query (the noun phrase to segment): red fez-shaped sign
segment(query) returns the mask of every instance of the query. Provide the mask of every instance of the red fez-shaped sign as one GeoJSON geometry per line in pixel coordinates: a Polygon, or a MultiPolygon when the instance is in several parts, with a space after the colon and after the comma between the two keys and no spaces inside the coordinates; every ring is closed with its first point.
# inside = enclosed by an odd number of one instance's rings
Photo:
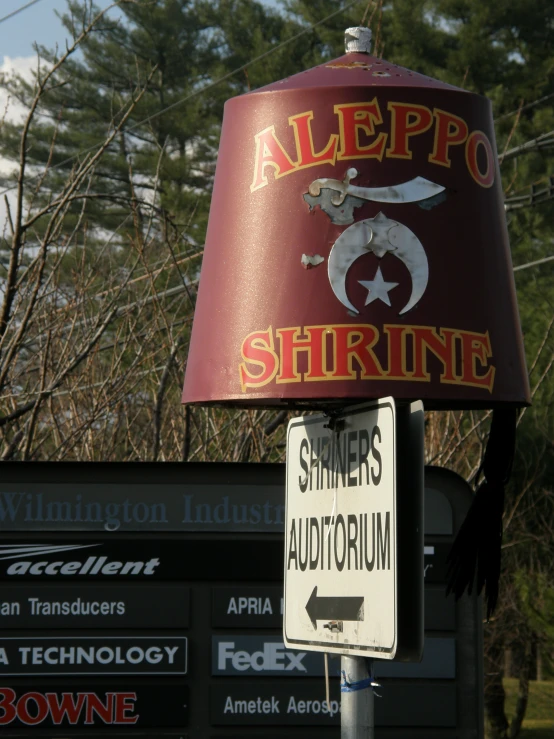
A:
{"type": "MultiPolygon", "coordinates": [[[[318,408],[391,395],[399,400],[422,399],[428,409],[517,407],[531,402],[511,262],[490,102],[484,98],[355,50],[338,59],[226,102],[206,244],[182,402],[241,406],[318,408]]],[[[349,29],[354,48],[363,29],[349,29]]]]}

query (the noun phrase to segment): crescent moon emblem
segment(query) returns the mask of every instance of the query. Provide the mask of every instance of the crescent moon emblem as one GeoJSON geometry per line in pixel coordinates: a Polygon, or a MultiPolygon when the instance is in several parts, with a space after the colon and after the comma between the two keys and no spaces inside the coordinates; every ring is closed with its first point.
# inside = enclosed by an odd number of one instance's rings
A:
{"type": "Polygon", "coordinates": [[[328,274],[331,287],[335,295],[344,306],[355,314],[360,314],[348,297],[346,289],[346,280],[349,269],[356,260],[369,252],[373,252],[380,259],[388,252],[399,258],[405,265],[410,273],[412,284],[411,296],[399,314],[406,313],[418,303],[425,291],[429,277],[428,263],[425,251],[417,236],[406,226],[379,213],[375,218],[357,222],[345,230],[333,245],[328,260],[328,274]]]}

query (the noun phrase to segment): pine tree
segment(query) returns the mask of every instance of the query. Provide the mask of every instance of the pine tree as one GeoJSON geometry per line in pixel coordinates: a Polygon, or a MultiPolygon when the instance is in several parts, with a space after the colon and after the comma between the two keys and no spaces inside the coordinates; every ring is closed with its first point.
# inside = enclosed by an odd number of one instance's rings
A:
{"type": "MultiPolygon", "coordinates": [[[[81,45],[81,55],[65,61],[40,103],[39,117],[34,121],[28,159],[33,166],[47,169],[41,192],[58,193],[75,163],[96,150],[121,115],[137,86],[147,86],[144,96],[97,166],[92,187],[94,196],[87,204],[88,222],[109,230],[120,227],[130,201],[151,200],[155,191],[160,208],[194,239],[201,243],[205,230],[224,102],[228,98],[274,80],[277,75],[298,70],[306,51],[299,41],[251,66],[247,63],[298,32],[298,25],[256,2],[237,0],[211,2],[204,0],[147,0],[122,4],[123,19],[102,18],[81,45]],[[229,73],[245,64],[245,69],[233,76],[229,73]]],[[[75,0],[69,0],[63,23],[75,37],[98,11],[75,0]]],[[[0,138],[0,155],[17,162],[20,127],[6,123],[0,138]]],[[[4,83],[11,95],[29,107],[34,94],[34,85],[18,78],[4,83]]],[[[41,48],[43,64],[55,64],[59,52],[41,48]]],[[[68,218],[66,224],[69,230],[75,224],[68,218]]]]}
{"type": "Polygon", "coordinates": [[[5,124],[0,132],[0,153],[14,163],[14,176],[4,177],[3,185],[23,184],[12,208],[13,231],[7,223],[0,244],[3,270],[0,274],[0,429],[2,458],[175,459],[270,458],[261,441],[270,418],[251,417],[237,441],[232,414],[191,409],[181,418],[180,394],[225,100],[309,65],[320,43],[317,35],[296,37],[303,26],[251,0],[143,0],[121,4],[123,20],[97,19],[95,7],[71,0],[64,21],[75,38],[83,34],[77,52],[64,59],[64,51],[40,49],[43,64],[33,85],[19,79],[3,81],[10,93],[35,112],[25,126],[5,124]],[[22,150],[25,165],[18,167],[22,150]]]}

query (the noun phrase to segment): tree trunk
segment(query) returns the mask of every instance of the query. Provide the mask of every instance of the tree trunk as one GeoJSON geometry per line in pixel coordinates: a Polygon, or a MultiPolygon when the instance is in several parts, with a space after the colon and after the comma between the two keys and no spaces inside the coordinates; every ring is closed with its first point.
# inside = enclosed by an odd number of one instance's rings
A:
{"type": "Polygon", "coordinates": [[[536,672],[536,679],[538,682],[544,680],[544,668],[543,653],[542,648],[539,644],[537,647],[536,672]]]}
{"type": "Polygon", "coordinates": [[[515,713],[510,725],[509,738],[514,739],[519,736],[523,720],[525,716],[529,694],[529,680],[532,663],[532,649],[526,650],[526,653],[520,671],[518,689],[518,696],[516,704],[515,713]]]}
{"type": "Polygon", "coordinates": [[[501,645],[490,644],[485,655],[485,668],[484,691],[485,713],[486,724],[485,731],[487,739],[508,739],[508,723],[505,713],[505,693],[502,681],[503,677],[502,664],[504,653],[501,645]]]}
{"type": "Polygon", "coordinates": [[[504,676],[508,678],[512,677],[512,663],[513,665],[512,650],[510,649],[505,649],[504,656],[504,676]]]}

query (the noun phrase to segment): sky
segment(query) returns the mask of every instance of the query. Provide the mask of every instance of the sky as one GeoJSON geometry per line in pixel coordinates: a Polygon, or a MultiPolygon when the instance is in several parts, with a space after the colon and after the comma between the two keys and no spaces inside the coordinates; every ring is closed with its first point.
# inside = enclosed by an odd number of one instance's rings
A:
{"type": "MultiPolygon", "coordinates": [[[[33,42],[53,49],[57,43],[62,46],[66,37],[66,32],[55,12],[62,14],[67,10],[66,0],[39,0],[35,4],[23,10],[0,24],[0,64],[5,62],[6,57],[13,59],[34,55],[33,42]]],[[[12,12],[26,5],[31,0],[0,0],[0,20],[12,12]]],[[[95,0],[96,5],[101,9],[106,8],[113,4],[113,0],[95,0]]],[[[266,0],[266,4],[271,5],[275,4],[274,0],[266,0]]],[[[115,7],[109,14],[119,13],[115,7]]]]}
{"type": "MultiPolygon", "coordinates": [[[[5,65],[7,56],[11,59],[33,56],[33,46],[35,42],[48,47],[54,48],[56,44],[63,45],[67,34],[60,20],[56,15],[56,11],[61,14],[66,10],[66,0],[41,0],[37,3],[23,10],[0,24],[0,59],[5,65]]],[[[28,0],[0,0],[0,19],[27,4],[28,0]]],[[[112,4],[109,0],[96,0],[96,4],[102,9],[112,4]]],[[[110,13],[117,13],[116,8],[110,13]]]]}
{"type": "MultiPolygon", "coordinates": [[[[25,8],[30,0],[0,0],[0,74],[20,73],[30,78],[35,67],[37,57],[33,47],[35,43],[53,49],[58,45],[60,49],[64,49],[66,41],[71,39],[56,13],[63,14],[67,8],[66,0],[39,0],[34,4],[25,8]],[[10,17],[5,17],[23,7],[20,12],[10,17]]],[[[8,103],[5,93],[0,89],[0,116],[7,112],[7,117],[11,120],[21,119],[24,110],[12,100],[8,103]]],[[[113,4],[112,0],[96,0],[97,5],[101,10],[113,4]]],[[[116,7],[108,13],[115,14],[120,12],[116,7]]],[[[3,164],[0,160],[0,171],[3,164]]]]}
{"type": "MultiPolygon", "coordinates": [[[[63,14],[67,11],[67,0],[40,0],[26,7],[31,0],[0,0],[0,75],[18,73],[32,80],[37,58],[33,47],[35,43],[53,50],[57,45],[62,50],[65,46],[65,42],[70,38],[56,13],[63,14]],[[10,17],[5,18],[18,9],[22,9],[10,17]]],[[[0,122],[4,115],[11,121],[20,123],[23,119],[25,111],[15,100],[9,99],[4,91],[0,89],[0,122]]],[[[6,217],[4,198],[0,197],[0,236],[6,217]]],[[[95,5],[102,10],[114,4],[113,0],[95,0],[95,5]]],[[[11,170],[13,166],[0,157],[0,174],[11,170]]],[[[109,16],[115,17],[122,12],[115,7],[108,11],[109,16]]],[[[266,5],[275,6],[277,0],[262,0],[266,5]]]]}
{"type": "MultiPolygon", "coordinates": [[[[42,0],[3,21],[1,19],[27,4],[30,0],[0,0],[0,74],[20,73],[31,79],[33,70],[36,66],[36,55],[33,48],[35,42],[48,48],[55,48],[56,44],[63,48],[68,35],[56,14],[66,12],[66,0],[42,0]]],[[[0,119],[4,116],[13,121],[22,121],[25,109],[12,99],[9,101],[4,91],[0,90],[0,119]]],[[[3,233],[6,220],[6,210],[3,196],[0,200],[0,234],[3,233]]],[[[0,172],[4,173],[13,170],[13,165],[0,158],[0,172]]],[[[102,9],[108,7],[112,4],[111,0],[96,0],[97,6],[102,9]]],[[[9,200],[13,203],[13,193],[8,193],[9,200]]],[[[110,13],[119,13],[115,7],[110,13]]]]}

